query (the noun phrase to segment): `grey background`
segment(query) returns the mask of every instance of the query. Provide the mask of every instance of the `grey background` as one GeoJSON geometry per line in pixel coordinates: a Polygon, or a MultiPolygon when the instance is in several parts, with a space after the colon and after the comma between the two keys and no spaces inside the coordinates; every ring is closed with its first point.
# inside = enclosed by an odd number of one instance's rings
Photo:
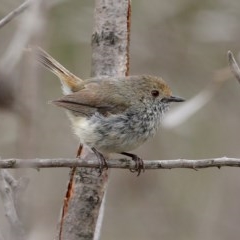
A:
{"type": "MultiPolygon", "coordinates": [[[[240,205],[240,179],[239,168],[194,170],[169,170],[147,171],[138,178],[127,170],[112,170],[107,193],[106,206],[101,239],[129,239],[133,240],[158,239],[170,240],[177,239],[214,240],[239,239],[240,205]]],[[[185,0],[134,0],[132,5],[131,43],[130,48],[130,74],[150,74],[162,76],[169,84],[175,94],[189,99],[197,94],[207,86],[217,71],[227,66],[226,52],[230,49],[238,56],[240,36],[239,32],[240,4],[238,0],[199,1],[185,0]]],[[[179,158],[196,159],[225,156],[239,157],[240,86],[233,77],[224,83],[212,100],[202,109],[184,123],[173,129],[161,128],[157,136],[134,152],[145,159],[174,159],[179,158]]],[[[69,70],[82,78],[89,78],[91,65],[91,48],[90,44],[93,24],[94,1],[74,0],[61,2],[48,12],[46,26],[43,39],[43,47],[69,70]]],[[[41,171],[31,170],[13,170],[16,176],[27,175],[31,180],[22,202],[21,217],[30,239],[53,239],[60,210],[67,184],[69,169],[46,169],[41,171]]],[[[29,157],[49,158],[54,157],[75,157],[78,141],[72,133],[67,117],[62,110],[46,103],[62,95],[58,79],[40,67],[39,72],[38,102],[35,121],[36,135],[35,141],[36,149],[29,157]]],[[[19,117],[14,113],[0,110],[0,158],[20,157],[17,147],[21,140],[19,133],[19,117]]],[[[4,52],[17,27],[17,19],[0,30],[0,53],[4,52]]],[[[13,9],[21,2],[10,0],[1,0],[0,18],[13,9]]],[[[7,224],[0,203],[0,228],[7,229],[7,224]]],[[[177,108],[177,103],[172,108],[177,108]]]]}

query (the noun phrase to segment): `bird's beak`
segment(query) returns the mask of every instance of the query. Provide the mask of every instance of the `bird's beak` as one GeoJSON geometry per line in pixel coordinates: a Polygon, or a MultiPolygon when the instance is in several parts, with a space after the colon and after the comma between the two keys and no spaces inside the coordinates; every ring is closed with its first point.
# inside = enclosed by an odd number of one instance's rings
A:
{"type": "Polygon", "coordinates": [[[176,96],[169,96],[171,97],[167,97],[166,100],[168,102],[184,102],[185,100],[186,99],[176,96]]]}

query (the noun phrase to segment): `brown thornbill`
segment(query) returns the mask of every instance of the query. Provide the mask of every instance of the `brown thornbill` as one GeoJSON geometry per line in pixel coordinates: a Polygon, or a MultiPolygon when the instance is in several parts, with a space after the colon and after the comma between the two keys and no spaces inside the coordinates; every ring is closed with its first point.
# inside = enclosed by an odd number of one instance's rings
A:
{"type": "Polygon", "coordinates": [[[131,171],[137,171],[139,175],[144,168],[143,160],[136,155],[128,152],[138,147],[155,134],[158,128],[164,114],[168,109],[171,102],[181,102],[185,100],[179,97],[173,96],[169,86],[159,77],[147,75],[120,77],[99,77],[82,80],[71,73],[44,51],[38,47],[37,52],[38,60],[61,79],[62,89],[65,96],[52,102],[56,105],[65,108],[71,121],[74,133],[80,138],[80,151],[83,144],[91,148],[96,155],[100,163],[99,167],[101,172],[103,168],[107,168],[107,164],[103,154],[118,153],[131,157],[136,163],[135,168],[131,171]]]}

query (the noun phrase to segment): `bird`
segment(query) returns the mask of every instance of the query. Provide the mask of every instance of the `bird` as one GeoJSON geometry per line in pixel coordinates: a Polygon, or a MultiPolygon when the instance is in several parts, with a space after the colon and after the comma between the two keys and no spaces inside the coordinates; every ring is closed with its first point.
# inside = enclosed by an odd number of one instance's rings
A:
{"type": "Polygon", "coordinates": [[[130,157],[135,161],[135,165],[134,169],[129,169],[133,172],[137,172],[138,177],[144,169],[144,163],[142,159],[135,154],[128,152],[135,149],[154,136],[158,129],[165,112],[169,109],[170,103],[175,102],[184,102],[183,98],[172,95],[172,91],[166,82],[161,78],[156,76],[148,75],[116,76],[98,76],[84,80],[76,76],[65,68],[44,50],[38,47],[36,51],[37,60],[45,67],[56,75],[60,79],[62,86],[62,91],[64,96],[51,102],[56,105],[65,109],[70,120],[73,131],[79,139],[80,143],[77,154],[79,158],[84,144],[90,147],[97,157],[99,162],[99,170],[101,175],[103,170],[108,168],[105,155],[113,153],[118,153],[130,157]]]}

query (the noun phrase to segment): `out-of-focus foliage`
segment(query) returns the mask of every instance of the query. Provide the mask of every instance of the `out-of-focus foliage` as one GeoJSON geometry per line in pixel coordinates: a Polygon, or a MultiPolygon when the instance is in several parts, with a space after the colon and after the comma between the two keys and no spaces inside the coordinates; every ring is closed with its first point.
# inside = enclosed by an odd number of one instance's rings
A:
{"type": "MultiPolygon", "coordinates": [[[[129,172],[121,170],[112,170],[107,194],[106,209],[101,239],[173,240],[177,239],[212,240],[238,239],[240,234],[239,224],[240,218],[239,202],[240,198],[239,169],[226,169],[189,170],[147,171],[138,178],[129,172]]],[[[188,99],[196,95],[205,88],[219,70],[227,66],[226,52],[229,48],[237,55],[240,49],[240,34],[239,30],[240,14],[240,2],[236,0],[202,1],[182,0],[150,0],[132,0],[132,23],[130,53],[131,61],[130,70],[131,74],[141,74],[146,73],[162,76],[169,84],[175,94],[188,99]]],[[[240,138],[238,133],[240,113],[239,103],[240,99],[240,89],[239,84],[233,77],[224,83],[212,100],[202,109],[178,127],[170,130],[162,128],[157,136],[135,152],[145,159],[169,159],[182,158],[195,159],[224,156],[239,157],[239,144],[240,138]]],[[[72,0],[58,3],[46,14],[47,24],[44,34],[43,47],[71,71],[83,78],[90,77],[91,61],[91,39],[94,10],[94,1],[72,0]]],[[[49,169],[38,172],[34,170],[16,170],[16,174],[29,176],[31,180],[22,208],[21,216],[29,234],[29,239],[52,239],[65,192],[69,169],[49,169]]],[[[72,134],[68,119],[62,110],[48,104],[48,100],[55,99],[62,95],[58,79],[40,67],[41,75],[38,92],[38,104],[35,117],[36,133],[36,150],[35,157],[74,157],[79,142],[72,134]]],[[[0,110],[0,157],[5,158],[18,157],[18,151],[16,147],[21,140],[18,133],[19,119],[15,113],[0,110]]],[[[16,19],[0,30],[0,53],[3,53],[16,30],[18,20],[16,19]]],[[[1,7],[0,18],[19,5],[20,1],[8,0],[0,0],[1,7]]],[[[4,216],[1,211],[0,228],[5,224],[4,216]]],[[[26,68],[24,62],[19,65],[18,69],[26,68]]]]}

